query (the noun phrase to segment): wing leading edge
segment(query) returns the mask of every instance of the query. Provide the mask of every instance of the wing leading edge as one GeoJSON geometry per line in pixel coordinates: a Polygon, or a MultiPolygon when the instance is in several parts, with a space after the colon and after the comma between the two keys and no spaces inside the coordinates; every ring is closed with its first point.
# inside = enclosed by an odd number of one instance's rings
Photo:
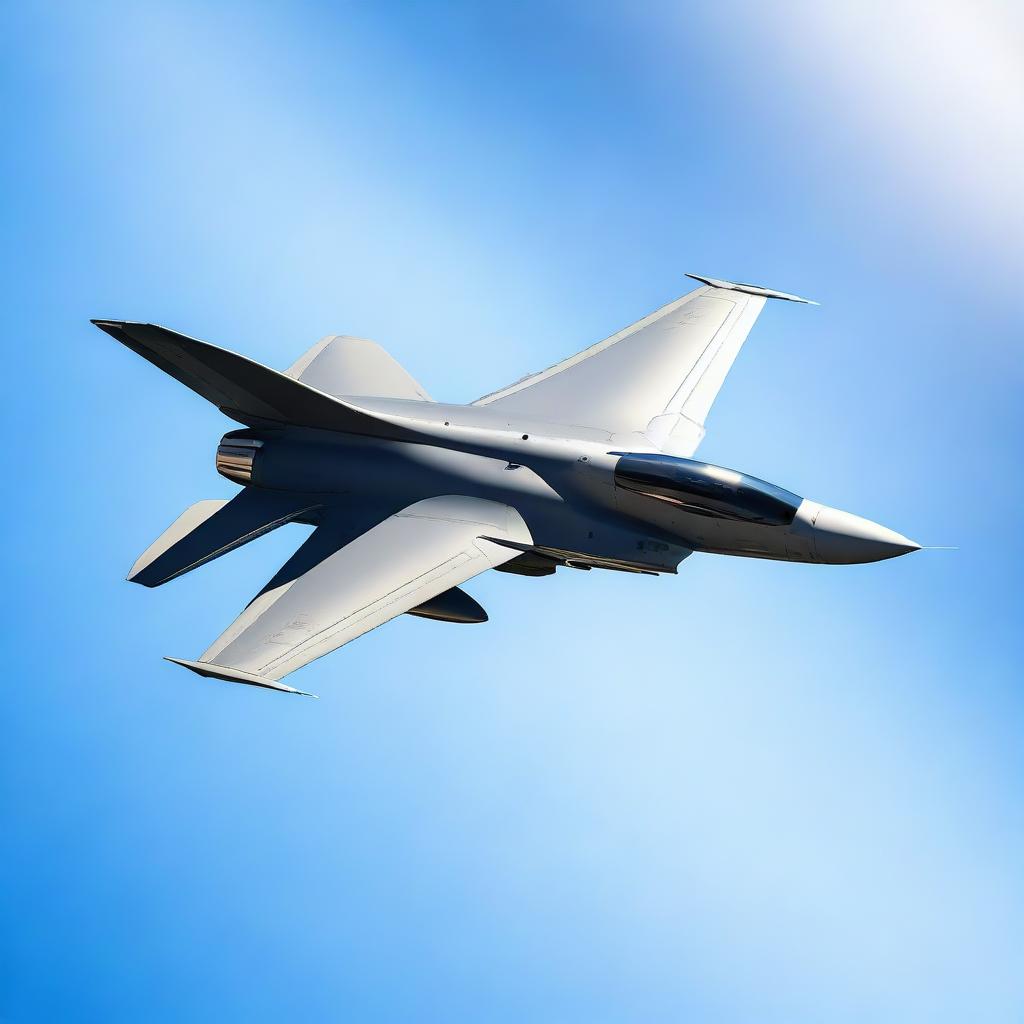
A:
{"type": "Polygon", "coordinates": [[[343,546],[333,545],[329,525],[319,527],[293,558],[198,661],[169,659],[202,675],[302,694],[279,681],[285,676],[397,616],[419,606],[489,568],[503,564],[519,552],[483,537],[532,544],[531,534],[519,513],[508,505],[482,499],[453,495],[422,500],[395,514],[343,546]]]}

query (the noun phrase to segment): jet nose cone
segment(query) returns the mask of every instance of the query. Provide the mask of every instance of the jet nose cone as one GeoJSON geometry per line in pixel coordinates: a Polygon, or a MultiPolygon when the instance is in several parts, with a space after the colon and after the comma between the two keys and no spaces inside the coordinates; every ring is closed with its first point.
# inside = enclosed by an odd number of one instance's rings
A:
{"type": "Polygon", "coordinates": [[[903,555],[921,549],[919,544],[897,533],[867,519],[831,507],[822,507],[814,519],[813,526],[814,543],[819,558],[822,562],[840,564],[871,562],[903,555]]]}

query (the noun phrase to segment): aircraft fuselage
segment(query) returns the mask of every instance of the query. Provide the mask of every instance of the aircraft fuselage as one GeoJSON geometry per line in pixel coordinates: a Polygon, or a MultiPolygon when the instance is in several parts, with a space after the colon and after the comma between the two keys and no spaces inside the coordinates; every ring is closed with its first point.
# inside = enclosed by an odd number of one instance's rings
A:
{"type": "Polygon", "coordinates": [[[481,407],[352,398],[352,402],[423,440],[390,440],[336,432],[266,425],[227,434],[218,452],[218,469],[232,480],[255,487],[317,495],[326,506],[343,509],[347,498],[372,502],[385,515],[421,500],[453,493],[510,504],[520,511],[533,537],[532,553],[555,564],[671,573],[692,550],[799,562],[844,563],[876,561],[917,549],[912,541],[869,521],[809,500],[745,474],[693,460],[662,455],[640,435],[614,435],[586,428],[574,428],[534,421],[510,422],[481,407]]]}

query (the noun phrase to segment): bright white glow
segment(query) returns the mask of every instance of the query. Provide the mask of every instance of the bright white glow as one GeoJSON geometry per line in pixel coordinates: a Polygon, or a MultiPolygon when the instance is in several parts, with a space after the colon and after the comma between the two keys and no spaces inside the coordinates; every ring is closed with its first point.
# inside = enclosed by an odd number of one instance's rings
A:
{"type": "Polygon", "coordinates": [[[740,483],[742,479],[742,475],[740,473],[717,466],[709,465],[705,468],[706,475],[710,476],[721,481],[735,485],[740,483]]]}
{"type": "Polygon", "coordinates": [[[866,180],[883,189],[895,184],[940,233],[952,231],[998,257],[985,265],[985,276],[1020,273],[1019,257],[1024,257],[1024,206],[1019,199],[1024,173],[1024,7],[993,2],[968,3],[961,0],[936,4],[915,0],[897,4],[851,3],[823,4],[792,0],[779,6],[746,6],[739,20],[735,8],[719,15],[731,35],[757,33],[757,59],[771,59],[774,71],[802,97],[801,118],[810,117],[836,158],[862,165],[866,180]]]}

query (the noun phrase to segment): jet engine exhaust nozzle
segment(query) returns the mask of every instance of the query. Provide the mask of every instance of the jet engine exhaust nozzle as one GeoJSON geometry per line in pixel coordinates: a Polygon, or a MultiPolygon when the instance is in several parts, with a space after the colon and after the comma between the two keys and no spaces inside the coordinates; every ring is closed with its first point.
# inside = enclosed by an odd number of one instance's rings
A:
{"type": "Polygon", "coordinates": [[[263,445],[262,441],[255,438],[226,434],[218,446],[216,456],[216,469],[220,474],[237,483],[248,485],[252,482],[253,469],[258,451],[263,445]]]}

